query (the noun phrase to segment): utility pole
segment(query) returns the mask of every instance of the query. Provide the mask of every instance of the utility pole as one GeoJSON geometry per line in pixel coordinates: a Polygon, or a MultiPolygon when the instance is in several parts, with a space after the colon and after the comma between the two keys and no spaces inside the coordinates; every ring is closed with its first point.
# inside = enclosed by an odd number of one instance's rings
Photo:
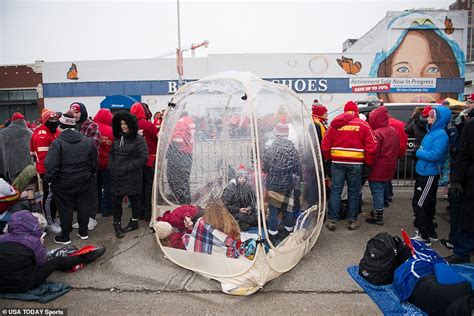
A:
{"type": "Polygon", "coordinates": [[[178,74],[178,88],[181,87],[183,79],[183,57],[181,49],[181,45],[180,26],[180,9],[179,0],[177,0],[177,19],[178,43],[178,47],[176,53],[177,70],[178,74]]]}

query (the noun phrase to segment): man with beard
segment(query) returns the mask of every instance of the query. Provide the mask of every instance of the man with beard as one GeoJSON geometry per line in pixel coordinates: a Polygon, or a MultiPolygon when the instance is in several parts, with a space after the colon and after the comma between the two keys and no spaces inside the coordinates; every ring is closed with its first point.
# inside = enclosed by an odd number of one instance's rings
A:
{"type": "MultiPolygon", "coordinates": [[[[50,196],[48,205],[47,203],[49,192],[49,185],[44,179],[46,171],[44,164],[45,159],[51,144],[59,135],[58,126],[58,117],[56,113],[45,108],[42,112],[41,117],[41,121],[42,125],[36,129],[33,133],[30,144],[30,153],[36,164],[36,170],[43,182],[43,206],[45,209],[46,217],[48,221],[48,225],[53,225],[56,214],[56,208],[50,196]]],[[[52,228],[54,232],[59,232],[59,227],[55,228],[52,228]]]]}
{"type": "MultiPolygon", "coordinates": [[[[91,139],[98,152],[101,140],[101,135],[98,126],[92,119],[88,117],[88,113],[86,108],[84,104],[79,102],[75,102],[71,104],[70,109],[73,113],[76,121],[76,129],[83,135],[91,139]]],[[[97,223],[95,219],[99,206],[99,202],[97,188],[97,176],[93,174],[93,181],[89,184],[92,186],[91,191],[91,197],[92,201],[91,206],[89,213],[89,219],[88,230],[92,230],[96,227],[97,223]]],[[[78,222],[73,225],[75,229],[79,228],[78,222]]]]}

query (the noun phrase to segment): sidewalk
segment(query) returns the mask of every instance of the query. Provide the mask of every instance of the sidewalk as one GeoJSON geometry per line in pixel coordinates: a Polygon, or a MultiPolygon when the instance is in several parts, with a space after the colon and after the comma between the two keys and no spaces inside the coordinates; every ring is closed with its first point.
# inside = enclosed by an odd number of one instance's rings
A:
{"type": "MultiPolygon", "coordinates": [[[[99,225],[90,234],[90,240],[82,241],[71,233],[73,244],[79,247],[88,244],[101,244],[107,247],[107,253],[96,262],[75,273],[54,273],[50,279],[70,284],[74,289],[64,296],[45,305],[27,302],[0,300],[0,307],[43,307],[68,308],[68,315],[159,314],[173,315],[182,314],[222,314],[241,315],[253,313],[292,314],[321,314],[381,315],[380,310],[349,276],[346,271],[347,266],[358,264],[363,254],[367,241],[378,233],[384,231],[399,235],[400,227],[404,227],[410,235],[414,233],[411,203],[412,188],[395,188],[394,201],[384,213],[385,226],[368,225],[364,222],[357,231],[348,231],[346,221],[339,222],[336,231],[330,232],[324,227],[315,246],[293,270],[268,283],[263,289],[250,297],[232,297],[222,293],[218,282],[206,279],[174,264],[164,258],[145,222],[140,221],[140,230],[129,233],[122,239],[115,239],[111,218],[98,219],[99,225]]],[[[446,238],[450,224],[440,217],[446,218],[446,201],[439,199],[436,220],[439,225],[437,231],[440,238],[446,238]]],[[[371,203],[368,188],[364,188],[364,211],[371,212],[371,203]]],[[[438,243],[434,243],[433,248],[446,257],[450,253],[438,243]]],[[[58,248],[47,235],[46,242],[48,248],[58,248]]],[[[123,222],[128,219],[126,211],[123,222]]],[[[366,221],[362,215],[359,220],[366,221]]]]}

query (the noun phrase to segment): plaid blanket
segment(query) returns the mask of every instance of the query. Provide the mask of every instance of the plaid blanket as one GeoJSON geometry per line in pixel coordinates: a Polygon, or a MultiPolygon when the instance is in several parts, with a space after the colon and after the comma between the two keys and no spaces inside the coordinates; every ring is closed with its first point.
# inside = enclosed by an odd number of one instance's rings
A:
{"type": "Polygon", "coordinates": [[[293,198],[292,197],[293,190],[292,190],[285,192],[280,192],[268,190],[268,203],[274,206],[280,210],[278,211],[285,211],[292,212],[293,210],[294,202],[295,202],[293,198]]]}
{"type": "Polygon", "coordinates": [[[191,234],[186,234],[182,237],[186,250],[202,253],[213,254],[224,254],[230,258],[237,258],[240,256],[239,249],[241,244],[241,240],[236,240],[205,222],[203,218],[199,218],[195,225],[191,234]]]}

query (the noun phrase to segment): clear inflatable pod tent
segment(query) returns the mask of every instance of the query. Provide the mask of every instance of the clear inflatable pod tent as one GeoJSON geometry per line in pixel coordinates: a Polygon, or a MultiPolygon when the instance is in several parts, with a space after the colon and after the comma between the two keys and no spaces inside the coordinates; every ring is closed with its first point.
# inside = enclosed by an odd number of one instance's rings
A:
{"type": "Polygon", "coordinates": [[[173,96],[161,127],[156,160],[153,199],[154,224],[158,243],[166,257],[174,263],[207,277],[220,281],[224,292],[235,295],[251,295],[267,282],[294,267],[317,241],[322,227],[325,207],[324,177],[318,141],[310,113],[300,98],[286,86],[265,81],[248,72],[225,72],[205,77],[198,81],[184,85],[173,96]]]}

